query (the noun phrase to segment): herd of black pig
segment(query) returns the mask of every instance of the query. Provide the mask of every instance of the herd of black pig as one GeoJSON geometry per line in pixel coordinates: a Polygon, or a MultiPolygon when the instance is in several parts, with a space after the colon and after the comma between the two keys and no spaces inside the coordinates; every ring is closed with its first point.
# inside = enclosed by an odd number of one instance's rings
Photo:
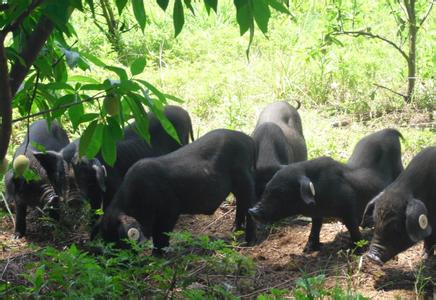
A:
{"type": "Polygon", "coordinates": [[[92,210],[103,208],[104,213],[99,219],[93,218],[91,238],[98,236],[120,247],[127,247],[126,239],[139,242],[152,237],[155,255],[160,255],[169,244],[169,235],[181,214],[213,214],[231,192],[236,198],[235,229],[244,228],[247,244],[256,243],[256,223],[270,223],[290,216],[303,215],[312,218],[312,227],[304,252],[321,250],[320,233],[324,218],[338,218],[350,232],[351,246],[362,238],[358,226],[374,226],[374,232],[367,257],[381,264],[423,239],[425,255],[433,255],[436,242],[436,232],[431,231],[436,225],[436,147],[427,147],[415,156],[404,171],[401,159],[400,132],[394,129],[384,129],[360,139],[346,165],[326,156],[307,160],[307,149],[298,109],[285,102],[274,102],[263,109],[251,137],[241,132],[224,129],[213,130],[194,141],[191,119],[185,110],[177,106],[167,106],[163,111],[178,133],[180,144],[170,137],[152,113],[148,114],[151,139],[150,145],[138,135],[135,122],[124,128],[124,137],[117,144],[117,160],[114,166],[107,165],[99,154],[92,160],[78,155],[79,139],[70,143],[66,133],[57,122],[37,121],[32,124],[25,139],[13,156],[25,155],[30,163],[30,169],[39,175],[36,179],[29,181],[10,170],[5,177],[7,201],[14,204],[16,216],[15,237],[20,238],[25,235],[27,207],[43,206],[52,218],[59,219],[60,203],[77,204],[89,199],[92,210]],[[46,151],[38,151],[34,145],[42,145],[46,151]]]}

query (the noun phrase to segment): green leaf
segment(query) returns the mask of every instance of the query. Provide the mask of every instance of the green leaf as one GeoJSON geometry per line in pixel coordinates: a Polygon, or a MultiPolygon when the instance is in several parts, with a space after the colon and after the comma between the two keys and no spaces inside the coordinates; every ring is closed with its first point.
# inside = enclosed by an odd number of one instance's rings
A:
{"type": "Polygon", "coordinates": [[[101,67],[105,67],[106,65],[105,63],[100,60],[100,59],[89,53],[83,53],[82,51],[81,55],[90,61],[97,66],[101,67]]]}
{"type": "Polygon", "coordinates": [[[86,156],[90,159],[94,158],[97,154],[99,151],[102,145],[103,139],[103,133],[104,125],[102,124],[97,124],[94,133],[86,151],[86,156]]]}
{"type": "Polygon", "coordinates": [[[241,36],[246,33],[252,24],[253,22],[253,14],[248,2],[252,0],[234,0],[234,3],[236,7],[237,13],[237,21],[239,25],[240,29],[240,34],[241,36]]]}
{"type": "Polygon", "coordinates": [[[97,113],[86,113],[88,114],[84,114],[80,117],[79,122],[79,124],[89,122],[93,120],[94,120],[99,117],[99,114],[97,113]]]}
{"type": "Polygon", "coordinates": [[[146,113],[141,103],[139,95],[133,93],[129,93],[129,94],[126,98],[126,100],[134,116],[136,123],[136,129],[139,135],[145,139],[150,144],[149,123],[148,118],[146,113]]]}
{"type": "Polygon", "coordinates": [[[70,0],[70,5],[75,8],[83,12],[83,9],[82,0],[70,0]]]}
{"type": "Polygon", "coordinates": [[[112,135],[111,132],[110,127],[106,126],[103,131],[103,139],[104,143],[102,143],[101,151],[103,159],[105,160],[105,162],[111,166],[113,166],[116,160],[116,144],[115,140],[112,135]]]}
{"type": "Polygon", "coordinates": [[[204,0],[204,2],[206,9],[209,15],[210,11],[210,7],[211,8],[215,11],[216,14],[217,12],[217,6],[218,0],[204,0]]]}
{"type": "Polygon", "coordinates": [[[125,70],[121,68],[112,66],[105,66],[105,68],[116,73],[119,76],[120,80],[128,80],[128,78],[127,74],[125,70]]]}
{"type": "Polygon", "coordinates": [[[94,120],[94,121],[90,123],[83,133],[80,139],[79,150],[79,156],[81,157],[85,155],[87,151],[89,144],[90,144],[96,128],[97,126],[97,120],[94,120]]]}
{"type": "Polygon", "coordinates": [[[84,114],[85,111],[82,103],[81,103],[73,106],[68,109],[68,114],[69,116],[74,130],[77,130],[79,123],[80,125],[80,120],[84,114]]]}
{"type": "Polygon", "coordinates": [[[195,14],[195,12],[193,7],[191,3],[191,0],[184,0],[184,2],[187,8],[191,11],[194,16],[195,14]]]}
{"type": "Polygon", "coordinates": [[[164,94],[165,98],[172,100],[179,103],[183,103],[186,102],[182,99],[172,95],[166,94],[164,94]]]}
{"type": "Polygon", "coordinates": [[[132,2],[132,6],[134,14],[135,17],[139,25],[143,32],[146,24],[146,15],[145,11],[144,4],[143,0],[131,0],[132,2]]]}
{"type": "Polygon", "coordinates": [[[119,14],[121,14],[127,3],[127,0],[117,0],[115,1],[119,12],[119,14]]]}
{"type": "Polygon", "coordinates": [[[178,35],[181,31],[183,27],[184,23],[184,16],[183,5],[181,0],[175,0],[173,12],[173,21],[175,32],[175,37],[179,36],[178,35]]]}
{"type": "Polygon", "coordinates": [[[82,75],[73,75],[68,77],[69,81],[74,82],[89,83],[98,84],[100,83],[96,80],[94,78],[82,75]]]}
{"type": "Polygon", "coordinates": [[[140,79],[136,80],[141,83],[149,90],[155,95],[157,96],[161,103],[166,104],[167,101],[166,100],[165,94],[164,94],[161,92],[154,86],[148,82],[143,80],[138,80],[140,79]]]}
{"type": "Polygon", "coordinates": [[[155,115],[158,119],[165,131],[174,139],[180,144],[181,144],[180,139],[176,130],[173,125],[167,118],[163,112],[163,110],[159,109],[155,106],[151,105],[153,106],[149,106],[151,110],[155,115]]]}
{"type": "Polygon", "coordinates": [[[167,8],[169,3],[169,0],[157,0],[158,5],[160,6],[163,11],[166,11],[167,8]]]}
{"type": "Polygon", "coordinates": [[[287,7],[281,2],[277,0],[269,0],[269,5],[274,8],[274,9],[278,11],[286,14],[291,15],[291,14],[287,7]]]}
{"type": "Polygon", "coordinates": [[[116,140],[120,140],[123,136],[123,131],[120,126],[119,124],[114,117],[108,117],[107,119],[108,125],[107,129],[108,128],[113,139],[116,140]]]}
{"type": "Polygon", "coordinates": [[[143,72],[144,69],[146,64],[146,58],[144,57],[139,57],[133,62],[130,68],[131,70],[132,75],[137,75],[143,72]]]}
{"type": "Polygon", "coordinates": [[[69,12],[69,1],[51,1],[50,4],[45,7],[44,11],[44,15],[46,15],[55,25],[59,30],[65,33],[69,33],[68,29],[66,25],[68,21],[70,13],[69,12]]]}
{"type": "Polygon", "coordinates": [[[266,1],[267,0],[254,0],[253,2],[252,0],[253,6],[254,18],[258,26],[264,34],[267,32],[268,28],[268,22],[271,14],[270,11],[269,7],[266,1]]]}

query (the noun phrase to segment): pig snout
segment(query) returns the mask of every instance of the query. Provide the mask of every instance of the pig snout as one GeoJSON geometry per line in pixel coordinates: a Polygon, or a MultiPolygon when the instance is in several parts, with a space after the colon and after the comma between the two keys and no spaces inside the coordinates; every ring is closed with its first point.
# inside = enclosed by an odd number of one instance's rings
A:
{"type": "Polygon", "coordinates": [[[368,254],[367,252],[367,257],[374,262],[380,266],[384,264],[384,262],[388,260],[384,258],[385,249],[383,246],[376,244],[372,244],[370,247],[368,254]]]}
{"type": "Polygon", "coordinates": [[[258,206],[256,206],[254,207],[249,209],[248,211],[250,215],[254,220],[255,221],[259,223],[266,223],[262,209],[258,206]]]}

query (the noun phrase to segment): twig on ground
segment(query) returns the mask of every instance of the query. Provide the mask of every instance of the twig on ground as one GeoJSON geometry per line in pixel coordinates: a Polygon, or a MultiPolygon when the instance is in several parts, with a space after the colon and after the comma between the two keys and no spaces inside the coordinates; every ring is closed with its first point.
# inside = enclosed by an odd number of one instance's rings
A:
{"type": "Polygon", "coordinates": [[[226,216],[232,212],[233,212],[234,208],[231,208],[231,209],[213,221],[204,228],[202,229],[201,233],[205,232],[208,229],[213,225],[224,218],[226,216]]]}

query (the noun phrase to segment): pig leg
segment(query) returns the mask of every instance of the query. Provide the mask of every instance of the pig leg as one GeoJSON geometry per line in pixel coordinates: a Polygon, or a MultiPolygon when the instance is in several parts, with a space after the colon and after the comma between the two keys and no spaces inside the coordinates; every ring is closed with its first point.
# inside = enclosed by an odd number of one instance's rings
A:
{"type": "MultiPolygon", "coordinates": [[[[347,218],[343,220],[343,222],[350,234],[352,245],[351,243],[350,248],[355,248],[358,241],[362,240],[362,238],[361,234],[359,230],[358,223],[354,218],[347,218]]],[[[358,252],[364,249],[356,249],[357,253],[358,252]]]]}
{"type": "Polygon", "coordinates": [[[162,256],[163,254],[162,249],[169,246],[169,237],[167,233],[169,233],[173,230],[178,218],[177,214],[176,216],[162,216],[154,223],[152,231],[152,235],[153,243],[154,247],[152,253],[155,256],[162,256]]]}
{"type": "Polygon", "coordinates": [[[322,226],[323,220],[322,218],[312,218],[312,225],[310,234],[309,239],[304,249],[304,252],[307,253],[320,250],[322,245],[321,244],[319,239],[320,231],[322,226]]]}
{"type": "Polygon", "coordinates": [[[436,239],[433,238],[433,236],[428,236],[424,241],[424,258],[428,258],[434,254],[434,247],[436,239]]]}
{"type": "Polygon", "coordinates": [[[248,214],[248,209],[254,204],[255,196],[255,189],[253,179],[249,176],[245,176],[245,178],[238,183],[237,188],[234,192],[236,199],[236,209],[235,226],[236,230],[240,230],[243,228],[243,224],[246,222],[245,234],[246,241],[248,245],[252,245],[256,239],[256,227],[254,222],[248,214]]]}
{"type": "Polygon", "coordinates": [[[26,231],[26,219],[27,205],[23,204],[18,204],[16,201],[16,212],[15,225],[16,223],[15,230],[15,239],[20,238],[21,238],[25,235],[26,231]]]}
{"type": "Polygon", "coordinates": [[[54,220],[59,221],[60,217],[59,212],[59,198],[56,198],[51,201],[50,206],[48,210],[48,213],[51,219],[52,218],[54,220]]]}

